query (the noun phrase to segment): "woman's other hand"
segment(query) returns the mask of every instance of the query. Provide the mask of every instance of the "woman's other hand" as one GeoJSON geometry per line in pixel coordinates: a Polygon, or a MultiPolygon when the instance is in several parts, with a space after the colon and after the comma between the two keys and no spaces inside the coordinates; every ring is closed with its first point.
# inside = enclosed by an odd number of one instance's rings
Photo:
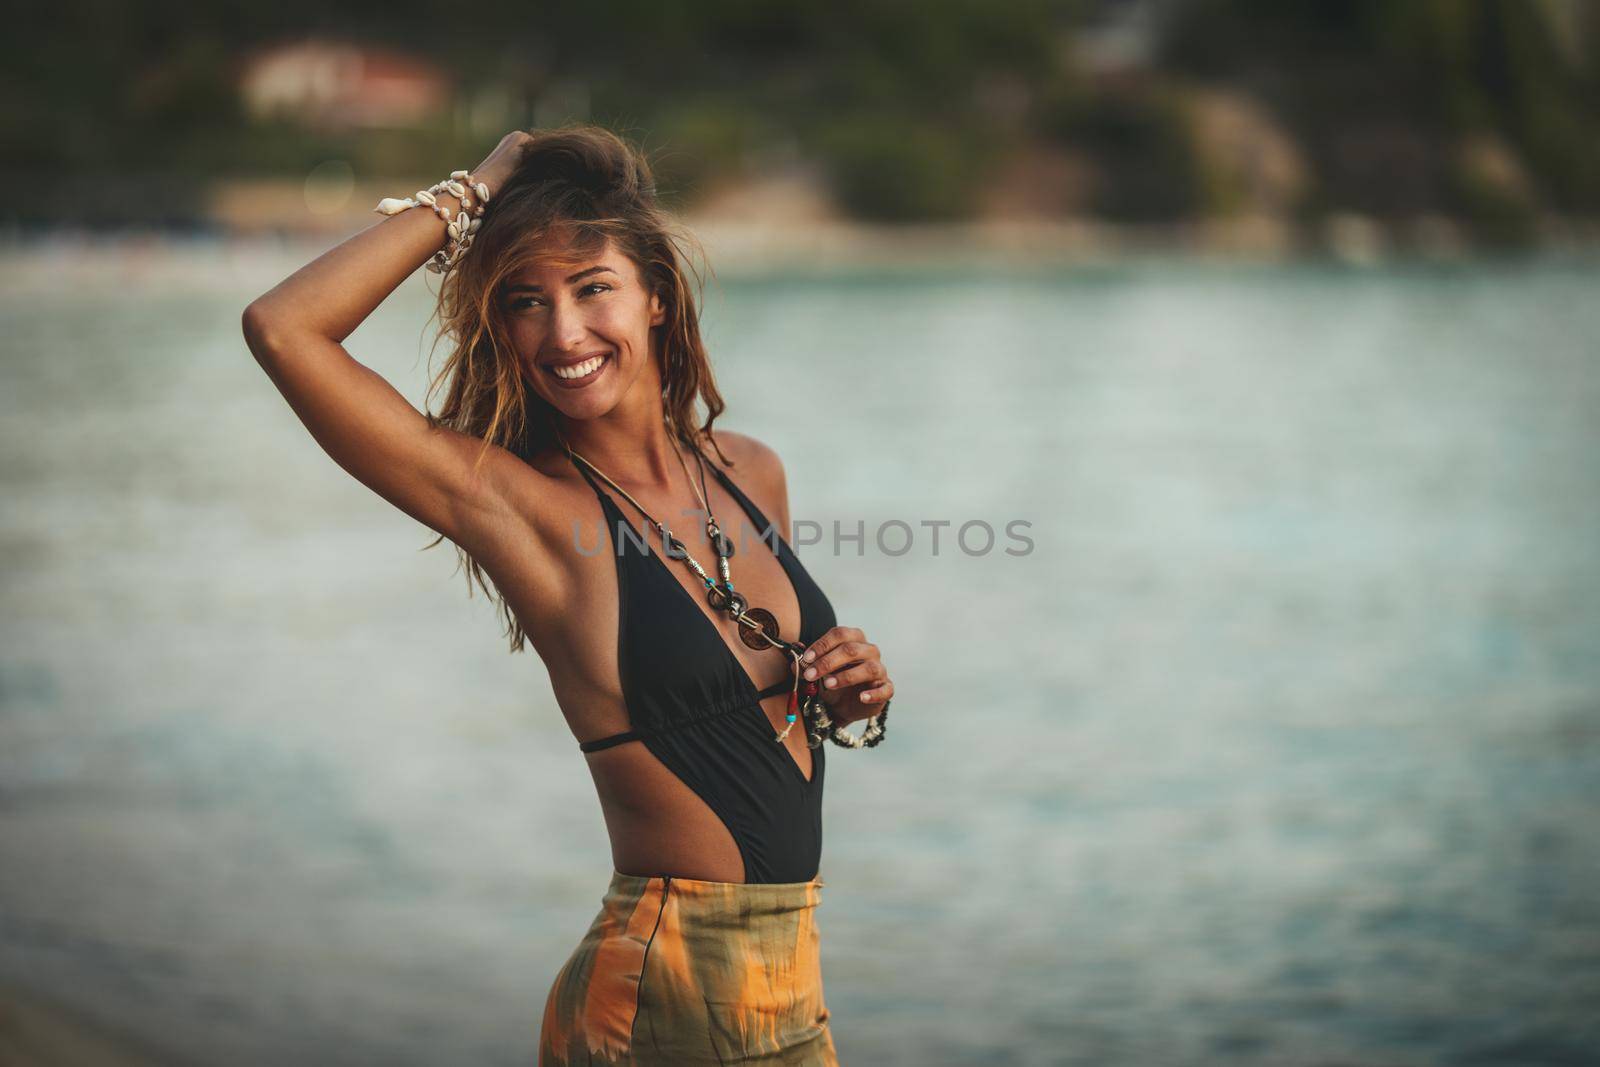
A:
{"type": "Polygon", "coordinates": [[[476,167],[470,171],[473,182],[483,182],[489,189],[491,200],[521,163],[526,146],[532,139],[532,135],[522,130],[515,130],[505,135],[491,153],[476,167]]]}
{"type": "Polygon", "coordinates": [[[867,641],[863,632],[855,628],[835,626],[812,644],[802,656],[802,677],[807,680],[820,680],[823,699],[828,708],[829,717],[837,724],[844,725],[870,717],[892,698],[895,689],[882,662],[879,647],[867,641]]]}

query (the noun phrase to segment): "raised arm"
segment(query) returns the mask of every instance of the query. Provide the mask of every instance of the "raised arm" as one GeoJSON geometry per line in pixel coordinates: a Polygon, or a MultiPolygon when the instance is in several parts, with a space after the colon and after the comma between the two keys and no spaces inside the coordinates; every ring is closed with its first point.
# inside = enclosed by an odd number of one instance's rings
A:
{"type": "MultiPolygon", "coordinates": [[[[445,242],[445,222],[427,209],[411,209],[383,219],[307,264],[244,309],[242,326],[249,349],[316,440],[341,467],[401,510],[471,551],[479,533],[503,522],[509,479],[525,467],[510,452],[495,447],[478,463],[483,440],[441,427],[435,427],[380,375],[354,359],[341,343],[374,309],[445,242]]],[[[494,193],[516,166],[528,134],[510,133],[471,175],[494,193]]],[[[441,193],[439,201],[454,212],[459,205],[455,198],[441,193]]]]}

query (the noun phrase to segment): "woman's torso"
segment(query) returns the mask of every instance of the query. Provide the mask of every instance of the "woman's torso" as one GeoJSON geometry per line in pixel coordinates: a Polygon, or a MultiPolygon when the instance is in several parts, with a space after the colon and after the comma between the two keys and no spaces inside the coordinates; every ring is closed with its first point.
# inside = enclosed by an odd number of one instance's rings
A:
{"type": "MultiPolygon", "coordinates": [[[[530,480],[512,508],[529,527],[509,523],[479,557],[546,664],[558,703],[578,741],[594,741],[638,727],[652,735],[586,754],[608,828],[616,870],[636,875],[668,874],[711,881],[800,881],[813,877],[820,848],[820,801],[825,769],[824,749],[808,749],[802,722],[779,744],[773,736],[784,724],[787,694],[756,695],[789,679],[788,657],[774,650],[747,648],[730,619],[711,615],[702,584],[684,562],[660,555],[660,538],[629,503],[597,479],[586,480],[574,462],[558,452],[533,458],[530,480]],[[634,534],[617,539],[610,527],[620,518],[634,534]],[[642,552],[634,539],[643,529],[648,547],[642,552]]],[[[759,528],[782,514],[748,461],[724,441],[734,465],[722,472],[714,450],[705,449],[706,489],[712,510],[737,547],[730,567],[737,592],[776,615],[782,638],[809,643],[835,624],[832,607],[781,536],[762,541],[759,528]]],[[[666,522],[709,572],[715,563],[695,518],[678,513],[692,502],[654,495],[607,470],[653,516],[666,522]]]]}

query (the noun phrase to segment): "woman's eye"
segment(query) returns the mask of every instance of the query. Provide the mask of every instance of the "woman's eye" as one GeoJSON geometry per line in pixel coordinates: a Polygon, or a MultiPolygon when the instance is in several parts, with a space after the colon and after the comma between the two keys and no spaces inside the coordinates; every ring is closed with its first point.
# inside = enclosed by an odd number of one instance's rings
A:
{"type": "MultiPolygon", "coordinates": [[[[542,301],[535,297],[526,296],[511,298],[508,305],[511,310],[520,310],[537,305],[542,306],[542,301]]],[[[580,288],[579,292],[580,296],[588,295],[592,292],[604,292],[611,291],[613,287],[604,283],[591,283],[580,288]]]]}
{"type": "MultiPolygon", "coordinates": [[[[508,303],[508,307],[514,311],[537,306],[543,306],[543,302],[539,298],[531,296],[512,297],[508,303]]],[[[578,291],[580,297],[596,293],[612,291],[614,287],[608,284],[596,282],[581,287],[578,291]]]]}

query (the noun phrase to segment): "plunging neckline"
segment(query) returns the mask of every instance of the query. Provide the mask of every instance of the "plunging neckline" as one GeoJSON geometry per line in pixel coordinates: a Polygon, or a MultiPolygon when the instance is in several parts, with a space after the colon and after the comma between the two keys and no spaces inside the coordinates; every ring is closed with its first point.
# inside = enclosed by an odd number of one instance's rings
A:
{"type": "MultiPolygon", "coordinates": [[[[748,703],[770,729],[774,727],[760,701],[761,688],[755,684],[743,662],[725,637],[716,621],[684,586],[650,542],[652,537],[642,537],[644,553],[660,567],[663,574],[686,600],[720,646],[724,655],[732,662],[748,691],[748,703]]],[[[791,555],[793,551],[782,534],[720,468],[707,462],[714,474],[747,517],[761,529],[771,529],[781,548],[791,555]]],[[[763,535],[757,539],[768,545],[784,574],[796,601],[800,624],[799,635],[802,642],[806,631],[805,603],[784,552],[771,546],[763,535]]],[[[808,788],[815,784],[817,767],[816,750],[812,750],[811,776],[807,777],[786,741],[775,741],[784,751],[784,759],[802,785],[808,788]]],[[[602,497],[628,522],[620,507],[608,492],[602,497]]],[[[613,529],[613,542],[617,532],[613,529]]]]}

